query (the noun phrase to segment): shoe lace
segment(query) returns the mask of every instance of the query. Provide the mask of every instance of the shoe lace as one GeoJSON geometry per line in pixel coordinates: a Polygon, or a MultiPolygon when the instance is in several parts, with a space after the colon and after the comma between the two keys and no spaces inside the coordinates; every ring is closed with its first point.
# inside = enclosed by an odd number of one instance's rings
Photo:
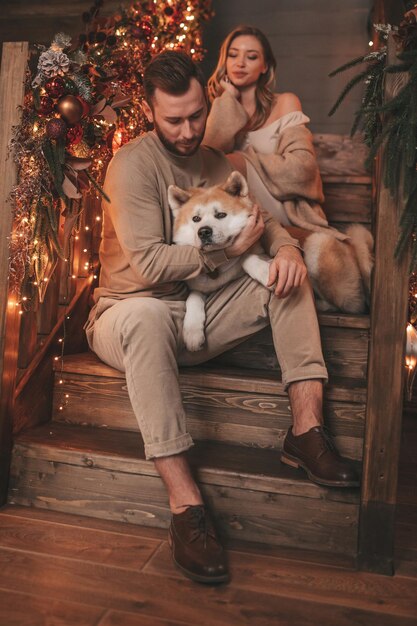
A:
{"type": "Polygon", "coordinates": [[[203,537],[204,541],[204,547],[207,547],[207,537],[210,536],[215,539],[216,538],[213,529],[208,521],[204,505],[199,506],[190,505],[188,510],[189,522],[190,525],[193,530],[190,537],[189,544],[203,537]]]}
{"type": "Polygon", "coordinates": [[[323,448],[322,454],[323,454],[327,451],[330,451],[335,453],[338,454],[338,450],[337,449],[332,438],[332,434],[328,428],[329,427],[323,426],[321,428],[323,448]]]}

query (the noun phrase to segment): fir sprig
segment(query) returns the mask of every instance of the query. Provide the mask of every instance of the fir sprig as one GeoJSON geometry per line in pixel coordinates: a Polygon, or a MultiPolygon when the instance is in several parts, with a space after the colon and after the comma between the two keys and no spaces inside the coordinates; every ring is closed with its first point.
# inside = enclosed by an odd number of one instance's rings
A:
{"type": "Polygon", "coordinates": [[[331,76],[366,63],[366,69],[362,70],[347,83],[329,114],[333,115],[354,86],[363,82],[365,87],[361,105],[354,118],[351,135],[355,134],[360,127],[363,131],[365,142],[370,149],[366,162],[367,168],[371,166],[381,146],[385,147],[384,169],[383,173],[384,183],[394,198],[401,187],[403,191],[405,204],[400,221],[401,232],[394,253],[397,258],[401,256],[411,239],[412,251],[411,270],[417,269],[417,49],[408,49],[398,54],[396,64],[386,65],[387,56],[385,47],[381,50],[355,59],[332,72],[331,76]],[[384,82],[387,75],[397,75],[399,79],[398,84],[398,91],[389,101],[384,101],[384,82]],[[400,81],[406,73],[408,81],[400,81]]]}

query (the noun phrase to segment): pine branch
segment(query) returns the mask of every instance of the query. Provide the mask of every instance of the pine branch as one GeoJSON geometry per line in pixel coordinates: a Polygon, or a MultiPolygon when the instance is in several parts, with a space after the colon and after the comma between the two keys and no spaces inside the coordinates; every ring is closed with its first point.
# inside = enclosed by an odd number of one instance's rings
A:
{"type": "Polygon", "coordinates": [[[99,185],[91,175],[89,171],[86,169],[84,171],[93,186],[108,203],[112,202],[111,201],[100,185],[99,185]]]}
{"type": "Polygon", "coordinates": [[[367,55],[363,55],[359,57],[358,57],[339,67],[334,70],[327,76],[332,77],[333,77],[340,73],[341,73],[358,65],[366,61],[365,60],[367,55]]]}
{"type": "Polygon", "coordinates": [[[329,117],[333,115],[337,110],[350,91],[365,78],[368,74],[368,68],[350,80],[343,90],[336,102],[331,109],[328,114],[329,117]]]}

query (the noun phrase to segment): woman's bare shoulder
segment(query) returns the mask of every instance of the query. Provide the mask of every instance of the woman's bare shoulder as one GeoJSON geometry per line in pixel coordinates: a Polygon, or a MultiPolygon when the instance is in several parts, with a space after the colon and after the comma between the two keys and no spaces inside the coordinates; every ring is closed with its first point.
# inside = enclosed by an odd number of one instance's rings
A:
{"type": "Polygon", "coordinates": [[[288,113],[295,111],[301,111],[302,109],[300,100],[296,94],[289,92],[285,92],[283,93],[275,94],[273,108],[271,113],[280,113],[276,117],[280,117],[288,113]]]}

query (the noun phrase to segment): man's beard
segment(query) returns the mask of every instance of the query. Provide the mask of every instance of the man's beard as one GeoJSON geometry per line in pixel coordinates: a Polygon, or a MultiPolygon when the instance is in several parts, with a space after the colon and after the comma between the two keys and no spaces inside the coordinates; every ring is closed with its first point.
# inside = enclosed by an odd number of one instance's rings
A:
{"type": "Polygon", "coordinates": [[[157,123],[154,120],[154,128],[157,135],[161,142],[168,151],[173,154],[179,156],[191,156],[195,154],[200,146],[204,136],[205,127],[200,135],[196,136],[192,144],[194,146],[194,142],[196,147],[193,147],[188,152],[187,150],[181,151],[177,148],[175,143],[169,141],[163,133],[157,123]]]}

